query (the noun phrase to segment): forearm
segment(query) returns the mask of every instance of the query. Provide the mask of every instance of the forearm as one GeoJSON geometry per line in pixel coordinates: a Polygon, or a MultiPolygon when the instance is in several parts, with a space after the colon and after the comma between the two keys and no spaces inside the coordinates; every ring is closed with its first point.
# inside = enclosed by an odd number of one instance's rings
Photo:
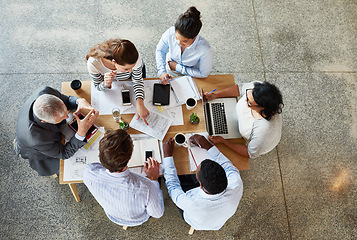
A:
{"type": "Polygon", "coordinates": [[[230,97],[237,97],[239,96],[239,92],[238,85],[233,85],[233,86],[226,88],[225,89],[214,92],[214,95],[217,97],[215,98],[230,97]]]}
{"type": "Polygon", "coordinates": [[[164,169],[164,175],[165,181],[168,191],[168,192],[174,203],[176,203],[179,195],[184,194],[184,193],[181,187],[180,182],[177,175],[177,171],[173,161],[173,157],[165,157],[163,161],[164,169]]]}
{"type": "Polygon", "coordinates": [[[222,143],[235,152],[244,157],[249,158],[248,150],[247,146],[243,145],[244,144],[233,143],[225,139],[222,143]]]}
{"type": "Polygon", "coordinates": [[[156,63],[158,72],[158,76],[160,76],[162,74],[167,72],[166,69],[166,56],[168,48],[169,47],[164,46],[160,46],[160,45],[164,45],[163,43],[161,44],[159,43],[156,50],[156,63]]]}
{"type": "Polygon", "coordinates": [[[104,81],[104,75],[100,74],[101,73],[96,74],[90,73],[91,78],[92,76],[93,83],[95,87],[98,91],[106,91],[109,89],[105,86],[104,81]]]}
{"type": "Polygon", "coordinates": [[[193,67],[189,67],[178,64],[176,67],[176,71],[183,73],[181,74],[189,75],[193,77],[202,78],[207,78],[212,68],[212,60],[213,62],[212,55],[210,48],[204,55],[202,55],[198,61],[199,62],[199,66],[193,67]]]}

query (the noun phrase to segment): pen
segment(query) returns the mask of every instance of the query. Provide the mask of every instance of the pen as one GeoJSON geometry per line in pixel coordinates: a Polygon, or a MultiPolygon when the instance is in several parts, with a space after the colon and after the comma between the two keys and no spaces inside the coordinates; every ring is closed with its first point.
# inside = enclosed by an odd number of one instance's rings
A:
{"type": "Polygon", "coordinates": [[[175,99],[178,104],[179,100],[172,86],[170,84],[170,87],[174,95],[175,99]]]}
{"type": "MultiPolygon", "coordinates": [[[[172,76],[169,75],[167,79],[169,81],[167,82],[171,81],[173,79],[172,76]],[[170,80],[168,79],[172,79],[170,80]]],[[[163,80],[164,82],[165,80],[166,79],[162,80],[161,79],[159,83],[162,84],[163,80]]]]}
{"type": "Polygon", "coordinates": [[[203,148],[201,146],[195,138],[193,138],[193,139],[200,148],[203,148]]]}
{"type": "Polygon", "coordinates": [[[211,93],[212,93],[218,89],[215,89],[210,92],[211,93]]]}

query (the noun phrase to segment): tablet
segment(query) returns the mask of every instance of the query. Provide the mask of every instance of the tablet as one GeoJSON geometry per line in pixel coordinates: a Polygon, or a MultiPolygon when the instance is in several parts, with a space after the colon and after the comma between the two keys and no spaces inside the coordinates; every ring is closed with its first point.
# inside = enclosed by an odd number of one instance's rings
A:
{"type": "Polygon", "coordinates": [[[154,84],[153,97],[153,105],[158,105],[160,106],[169,105],[170,99],[170,84],[165,85],[163,84],[156,83],[154,84]]]}

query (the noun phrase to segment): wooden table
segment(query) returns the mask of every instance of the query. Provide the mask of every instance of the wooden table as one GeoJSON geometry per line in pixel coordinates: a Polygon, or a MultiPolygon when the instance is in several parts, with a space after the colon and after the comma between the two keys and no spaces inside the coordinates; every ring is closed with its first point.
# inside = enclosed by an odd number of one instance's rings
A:
{"type": "MultiPolygon", "coordinates": [[[[202,132],[206,131],[205,127],[202,100],[199,100],[195,109],[188,111],[184,105],[182,105],[184,125],[170,127],[165,137],[164,141],[173,136],[179,132],[185,133],[202,132]],[[189,117],[192,112],[196,112],[200,119],[200,124],[192,125],[189,120],[189,117]]],[[[227,75],[210,75],[206,78],[201,79],[197,78],[194,78],[199,90],[202,88],[206,91],[210,91],[214,89],[220,90],[235,84],[233,74],[227,75]]],[[[178,174],[181,175],[195,173],[190,171],[188,153],[187,149],[183,147],[175,147],[173,155],[178,174]]],[[[90,104],[91,100],[91,81],[82,81],[82,86],[80,90],[75,91],[70,88],[70,82],[62,82],[62,93],[66,95],[77,96],[86,99],[90,104]]],[[[240,156],[222,144],[216,144],[217,148],[240,170],[249,170],[249,162],[247,158],[240,156]]],[[[100,115],[95,122],[98,125],[108,129],[108,128],[117,129],[118,125],[113,119],[111,115],[100,115]]],[[[75,183],[80,183],[83,181],[63,181],[63,172],[64,162],[61,158],[60,167],[60,184],[68,184],[77,202],[80,201],[78,193],[76,188],[75,183]]],[[[127,122],[130,122],[134,114],[123,114],[122,119],[127,122]]],[[[244,144],[244,140],[240,138],[238,139],[234,139],[228,140],[236,143],[240,143],[244,144]]],[[[133,134],[137,134],[142,132],[129,128],[128,133],[133,134]]],[[[147,78],[143,80],[153,80],[158,78],[147,78]]]]}

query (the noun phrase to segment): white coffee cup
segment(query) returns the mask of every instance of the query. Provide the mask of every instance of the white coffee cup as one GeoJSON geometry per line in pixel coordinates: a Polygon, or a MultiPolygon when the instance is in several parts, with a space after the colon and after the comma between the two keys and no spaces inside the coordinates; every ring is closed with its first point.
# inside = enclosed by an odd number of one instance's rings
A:
{"type": "Polygon", "coordinates": [[[197,104],[197,100],[193,98],[190,98],[186,99],[186,106],[187,110],[192,110],[197,104]]]}
{"type": "Polygon", "coordinates": [[[189,147],[187,143],[187,140],[185,134],[181,133],[177,133],[174,137],[174,140],[177,146],[182,146],[187,148],[189,147]]]}

